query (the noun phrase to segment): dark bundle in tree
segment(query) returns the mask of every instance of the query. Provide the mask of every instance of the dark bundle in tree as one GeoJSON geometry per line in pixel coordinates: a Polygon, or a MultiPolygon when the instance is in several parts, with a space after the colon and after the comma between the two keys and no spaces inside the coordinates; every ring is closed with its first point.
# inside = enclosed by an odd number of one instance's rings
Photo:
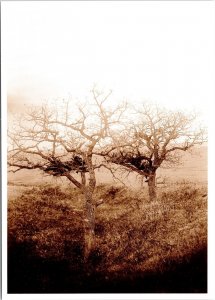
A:
{"type": "Polygon", "coordinates": [[[145,171],[143,172],[146,173],[150,173],[150,172],[153,168],[151,159],[144,157],[140,155],[141,156],[133,157],[129,157],[128,159],[128,163],[129,163],[135,167],[139,170],[145,171]]]}
{"type": "Polygon", "coordinates": [[[72,160],[62,162],[59,158],[52,157],[49,163],[46,167],[44,171],[54,176],[61,176],[66,173],[68,172],[75,171],[78,173],[79,172],[84,172],[84,173],[88,172],[85,161],[79,156],[75,155],[75,156],[70,159],[72,160]]]}
{"type": "Polygon", "coordinates": [[[153,167],[153,163],[151,157],[144,156],[139,153],[137,154],[124,152],[120,151],[122,152],[110,154],[110,157],[111,161],[117,164],[118,164],[122,165],[130,167],[129,166],[133,167],[137,170],[141,172],[142,171],[146,178],[147,178],[150,173],[154,171],[155,171],[155,167],[153,167]]]}

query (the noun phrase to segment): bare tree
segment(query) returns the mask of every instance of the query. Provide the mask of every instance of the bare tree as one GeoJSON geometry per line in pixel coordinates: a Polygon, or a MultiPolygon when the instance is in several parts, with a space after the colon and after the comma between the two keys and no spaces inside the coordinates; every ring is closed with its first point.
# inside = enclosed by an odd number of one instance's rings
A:
{"type": "Polygon", "coordinates": [[[196,145],[202,144],[205,140],[205,130],[196,124],[197,117],[196,114],[188,114],[178,111],[169,111],[150,104],[144,104],[140,110],[135,110],[135,122],[128,121],[129,127],[126,131],[119,133],[117,138],[116,147],[107,148],[103,153],[109,162],[119,165],[129,172],[135,172],[142,176],[145,176],[148,186],[149,196],[151,200],[156,199],[156,170],[162,166],[171,167],[180,163],[182,151],[187,151],[191,149],[196,145]],[[124,141],[124,146],[119,146],[120,142],[122,145],[124,141]]]}
{"type": "Polygon", "coordinates": [[[97,163],[96,156],[97,152],[103,145],[107,145],[112,130],[119,122],[126,107],[125,103],[112,108],[106,108],[106,101],[112,92],[105,94],[98,92],[95,88],[92,91],[92,103],[83,105],[74,106],[69,102],[63,102],[62,107],[50,108],[47,104],[40,107],[32,107],[28,109],[28,112],[17,121],[9,128],[8,137],[8,164],[10,169],[14,172],[24,169],[38,169],[49,175],[65,177],[84,193],[85,201],[85,257],[87,258],[94,247],[94,241],[95,213],[96,204],[93,195],[96,185],[96,181],[95,170],[101,166],[101,160],[97,163]]]}

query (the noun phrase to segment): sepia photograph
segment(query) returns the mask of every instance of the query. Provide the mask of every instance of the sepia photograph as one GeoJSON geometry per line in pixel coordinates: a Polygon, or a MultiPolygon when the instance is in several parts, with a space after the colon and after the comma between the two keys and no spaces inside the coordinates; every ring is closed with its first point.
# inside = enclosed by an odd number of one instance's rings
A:
{"type": "Polygon", "coordinates": [[[209,275],[211,246],[208,234],[211,214],[208,163],[214,94],[214,1],[7,1],[2,1],[2,78],[3,170],[2,174],[3,258],[3,299],[26,299],[31,295],[31,299],[117,299],[144,299],[172,299],[176,296],[186,299],[208,299],[212,294],[209,275]]]}

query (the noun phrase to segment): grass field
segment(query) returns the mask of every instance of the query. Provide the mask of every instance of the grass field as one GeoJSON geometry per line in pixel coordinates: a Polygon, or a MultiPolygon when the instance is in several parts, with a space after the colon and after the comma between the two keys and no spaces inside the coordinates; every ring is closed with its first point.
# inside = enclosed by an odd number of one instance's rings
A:
{"type": "Polygon", "coordinates": [[[83,197],[77,189],[64,185],[59,186],[47,184],[31,186],[9,184],[8,221],[8,293],[108,293],[112,292],[117,293],[207,293],[207,185],[185,181],[171,184],[168,188],[158,188],[158,198],[156,202],[149,203],[146,189],[133,189],[107,184],[97,186],[95,194],[96,199],[103,199],[104,203],[97,208],[96,215],[96,247],[87,264],[83,261],[84,234],[83,229],[83,197]]]}

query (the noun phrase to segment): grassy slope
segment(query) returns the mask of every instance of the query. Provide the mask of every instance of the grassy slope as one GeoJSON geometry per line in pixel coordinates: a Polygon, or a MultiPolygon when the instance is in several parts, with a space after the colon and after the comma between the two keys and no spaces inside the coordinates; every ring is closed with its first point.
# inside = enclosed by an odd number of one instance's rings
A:
{"type": "Polygon", "coordinates": [[[96,217],[96,238],[97,246],[88,265],[84,265],[82,256],[83,246],[83,218],[82,209],[83,201],[82,196],[77,189],[66,189],[62,190],[58,187],[36,187],[28,190],[17,198],[9,198],[9,204],[8,223],[9,227],[9,292],[61,292],[171,292],[206,292],[207,222],[207,205],[206,188],[193,185],[178,185],[165,192],[160,192],[157,202],[149,203],[145,194],[129,190],[129,189],[105,185],[97,187],[95,195],[97,199],[103,198],[105,203],[97,208],[96,217]]]}

